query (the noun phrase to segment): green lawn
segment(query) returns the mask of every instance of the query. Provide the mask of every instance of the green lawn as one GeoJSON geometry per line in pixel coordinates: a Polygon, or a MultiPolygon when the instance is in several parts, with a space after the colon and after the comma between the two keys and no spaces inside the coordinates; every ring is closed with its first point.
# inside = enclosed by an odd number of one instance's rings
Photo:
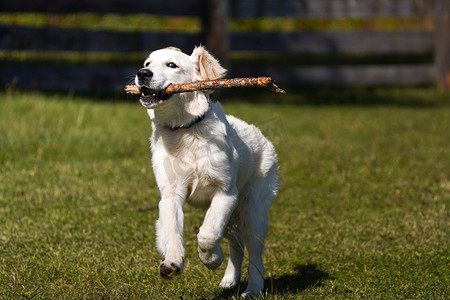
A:
{"type": "MultiPolygon", "coordinates": [[[[226,111],[259,126],[274,143],[279,156],[281,189],[270,213],[271,226],[266,242],[265,256],[267,299],[342,299],[347,298],[382,299],[446,299],[450,293],[449,266],[450,132],[450,94],[436,94],[431,88],[381,89],[319,90],[292,92],[284,97],[265,92],[265,96],[277,97],[272,101],[244,102],[245,97],[225,102],[226,111]]],[[[185,205],[185,228],[186,266],[184,274],[174,281],[161,280],[156,271],[161,258],[156,250],[154,224],[158,216],[157,206],[159,195],[151,169],[148,137],[151,133],[150,120],[137,102],[101,101],[78,97],[7,91],[0,93],[0,299],[123,299],[220,299],[237,298],[239,290],[223,291],[218,287],[225,266],[211,272],[197,259],[195,238],[204,215],[203,211],[185,205]]]]}

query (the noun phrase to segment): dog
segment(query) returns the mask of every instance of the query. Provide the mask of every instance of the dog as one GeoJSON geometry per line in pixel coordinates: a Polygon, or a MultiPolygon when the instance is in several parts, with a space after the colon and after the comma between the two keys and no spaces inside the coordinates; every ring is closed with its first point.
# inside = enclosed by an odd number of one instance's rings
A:
{"type": "Polygon", "coordinates": [[[185,260],[185,250],[183,246],[183,214],[182,207],[185,202],[208,209],[197,236],[199,258],[208,269],[217,269],[225,259],[220,245],[224,236],[229,242],[229,260],[220,287],[226,289],[234,287],[240,283],[244,249],[247,248],[249,261],[248,274],[248,284],[242,295],[243,298],[261,295],[264,287],[264,270],[262,258],[265,237],[268,229],[268,211],[278,191],[279,183],[277,157],[274,147],[262,134],[258,128],[232,116],[225,115],[223,107],[218,103],[209,102],[209,96],[213,91],[200,91],[172,94],[164,93],[165,88],[169,85],[222,78],[227,72],[220,64],[203,46],[198,46],[188,55],[173,47],[157,50],[151,53],[135,77],[136,86],[148,91],[141,96],[140,102],[146,108],[152,124],[151,148],[153,169],[161,197],[159,204],[159,217],[156,223],[157,247],[165,260],[159,264],[159,272],[162,277],[173,278],[183,271],[185,260]]]}

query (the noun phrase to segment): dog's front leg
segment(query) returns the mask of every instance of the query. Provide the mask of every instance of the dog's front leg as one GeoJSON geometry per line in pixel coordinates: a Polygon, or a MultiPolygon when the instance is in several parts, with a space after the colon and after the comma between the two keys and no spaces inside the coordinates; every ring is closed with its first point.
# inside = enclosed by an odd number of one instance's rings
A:
{"type": "Polygon", "coordinates": [[[238,193],[236,188],[232,188],[228,191],[219,191],[213,198],[210,207],[207,212],[202,226],[200,227],[198,235],[198,252],[200,260],[202,261],[204,265],[211,269],[215,269],[220,266],[224,258],[220,243],[222,240],[224,231],[237,204],[238,198],[238,193]]]}
{"type": "Polygon", "coordinates": [[[177,187],[173,188],[166,188],[162,193],[162,198],[159,204],[159,218],[156,223],[157,239],[157,245],[159,250],[164,257],[164,261],[159,265],[159,272],[161,276],[168,278],[172,278],[181,273],[183,269],[184,265],[183,229],[183,215],[182,206],[185,199],[186,189],[183,187],[177,187]]]}

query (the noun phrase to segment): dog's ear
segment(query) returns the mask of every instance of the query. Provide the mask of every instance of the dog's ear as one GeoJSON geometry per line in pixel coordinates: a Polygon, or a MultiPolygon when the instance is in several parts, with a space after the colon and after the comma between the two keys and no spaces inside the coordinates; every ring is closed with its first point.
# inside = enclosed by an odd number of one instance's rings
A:
{"type": "Polygon", "coordinates": [[[217,59],[214,58],[203,46],[199,46],[194,49],[191,55],[191,58],[194,63],[196,74],[197,80],[214,80],[219,79],[225,76],[227,70],[221,66],[217,59]]]}

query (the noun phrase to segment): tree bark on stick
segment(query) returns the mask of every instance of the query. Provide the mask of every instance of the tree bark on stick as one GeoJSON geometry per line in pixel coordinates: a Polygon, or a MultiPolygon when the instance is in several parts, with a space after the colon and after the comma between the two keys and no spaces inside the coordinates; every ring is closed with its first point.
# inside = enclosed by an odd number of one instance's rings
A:
{"type": "MultiPolygon", "coordinates": [[[[222,79],[217,80],[203,81],[194,82],[182,84],[176,84],[170,85],[165,89],[165,93],[169,93],[170,94],[174,93],[191,92],[201,90],[210,90],[227,88],[242,87],[265,87],[275,92],[282,93],[286,93],[285,91],[277,86],[270,77],[263,77],[253,78],[248,78],[222,79]]],[[[146,88],[140,89],[134,85],[130,85],[125,87],[125,91],[128,93],[137,94],[144,94],[153,92],[146,88]]]]}

